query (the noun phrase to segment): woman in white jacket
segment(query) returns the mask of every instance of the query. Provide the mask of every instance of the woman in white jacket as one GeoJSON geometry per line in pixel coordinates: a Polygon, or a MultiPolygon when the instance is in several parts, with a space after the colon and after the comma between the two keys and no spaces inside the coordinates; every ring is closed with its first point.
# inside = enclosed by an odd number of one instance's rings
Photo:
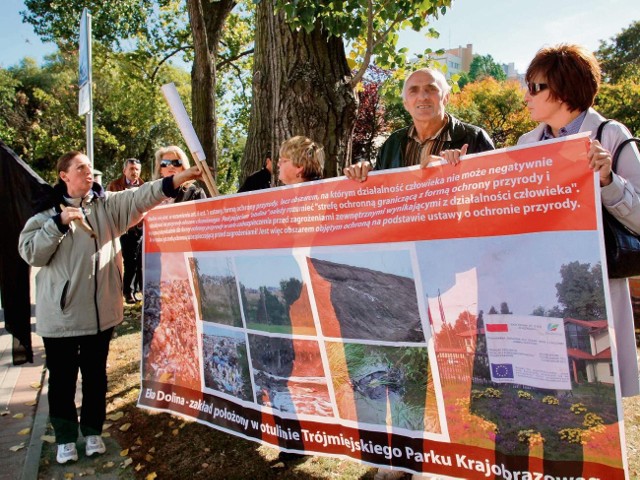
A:
{"type": "MultiPolygon", "coordinates": [[[[592,108],[599,86],[601,77],[599,64],[593,54],[579,45],[563,44],[539,50],[529,66],[525,77],[528,88],[525,98],[526,105],[533,120],[540,122],[539,126],[519,139],[518,145],[589,131],[593,139],[600,125],[605,119],[592,108]]],[[[627,128],[618,122],[612,121],[602,129],[601,141],[593,140],[588,154],[589,167],[598,174],[603,207],[621,222],[635,232],[640,232],[640,156],[635,144],[625,146],[619,157],[616,172],[612,172],[612,154],[623,141],[632,136],[627,128]]],[[[627,279],[609,279],[615,334],[615,345],[620,373],[622,396],[630,396],[640,394],[640,387],[632,308],[627,279]]]]}
{"type": "Polygon", "coordinates": [[[115,326],[123,321],[122,274],[122,259],[118,238],[131,225],[139,222],[145,212],[169,197],[175,196],[183,182],[200,177],[200,169],[194,167],[164,179],[146,183],[141,187],[118,192],[106,192],[94,181],[90,163],[86,155],[76,150],[62,155],[57,164],[59,181],[39,212],[27,221],[19,239],[20,256],[30,265],[41,267],[36,278],[36,333],[43,337],[49,378],[49,411],[58,446],[57,462],[77,461],[78,418],[74,401],[78,371],[82,372],[82,405],[79,425],[86,442],[85,451],[87,456],[106,451],[101,436],[105,416],[107,383],[106,364],[110,340],[115,326]],[[78,221],[88,225],[87,232],[77,227],[78,221]]]}

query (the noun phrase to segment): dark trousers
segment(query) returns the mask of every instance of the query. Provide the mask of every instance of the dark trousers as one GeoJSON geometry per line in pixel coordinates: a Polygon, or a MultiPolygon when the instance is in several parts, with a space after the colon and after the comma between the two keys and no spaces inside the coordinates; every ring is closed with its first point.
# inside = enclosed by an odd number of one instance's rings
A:
{"type": "Polygon", "coordinates": [[[106,402],[107,382],[106,365],[113,328],[94,335],[57,338],[43,337],[46,356],[46,363],[49,373],[49,387],[48,396],[50,418],[55,434],[57,444],[76,442],[78,435],[78,423],[83,436],[101,434],[106,414],[106,402]],[[76,384],[79,370],[82,374],[82,403],[79,423],[75,402],[76,384]]]}
{"type": "Polygon", "coordinates": [[[125,297],[131,295],[133,286],[134,279],[138,270],[141,272],[141,263],[142,259],[140,254],[142,238],[141,231],[136,226],[120,237],[121,248],[122,252],[124,268],[123,277],[123,293],[125,297]]]}

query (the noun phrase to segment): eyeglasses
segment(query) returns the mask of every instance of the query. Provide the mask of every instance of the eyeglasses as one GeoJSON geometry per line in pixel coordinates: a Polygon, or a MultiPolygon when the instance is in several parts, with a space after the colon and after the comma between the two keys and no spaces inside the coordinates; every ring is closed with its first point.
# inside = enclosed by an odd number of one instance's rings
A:
{"type": "Polygon", "coordinates": [[[168,166],[178,167],[182,166],[182,160],[178,159],[168,160],[170,159],[162,159],[160,163],[160,167],[163,168],[170,167],[168,166]]]}
{"type": "Polygon", "coordinates": [[[541,92],[542,91],[547,89],[548,88],[548,84],[542,83],[538,83],[528,82],[527,85],[528,90],[530,94],[530,95],[534,96],[541,92]]]}

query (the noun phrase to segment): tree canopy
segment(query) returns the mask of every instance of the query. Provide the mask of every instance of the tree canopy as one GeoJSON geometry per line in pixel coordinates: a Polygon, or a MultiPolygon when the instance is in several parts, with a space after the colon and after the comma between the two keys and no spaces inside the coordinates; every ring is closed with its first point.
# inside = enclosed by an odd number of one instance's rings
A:
{"type": "Polygon", "coordinates": [[[499,82],[489,76],[479,81],[467,84],[461,92],[451,96],[448,109],[452,114],[469,123],[483,127],[489,134],[498,148],[515,145],[520,136],[535,127],[536,123],[532,121],[524,106],[524,90],[517,81],[511,81],[499,82]]]}
{"type": "MultiPolygon", "coordinates": [[[[33,60],[25,59],[18,65],[5,70],[0,68],[0,115],[7,123],[0,122],[0,138],[10,146],[47,180],[53,181],[55,161],[65,151],[82,148],[84,144],[84,122],[77,114],[77,56],[59,51],[40,67],[33,60]]],[[[180,143],[180,135],[159,90],[129,73],[131,69],[135,69],[125,54],[102,55],[98,46],[95,65],[102,73],[94,78],[96,121],[94,130],[95,166],[104,173],[104,180],[108,181],[121,174],[121,161],[128,157],[138,157],[143,163],[144,176],[149,179],[152,169],[153,152],[165,142],[180,143]]],[[[188,97],[188,74],[166,64],[159,72],[159,78],[166,82],[173,81],[179,86],[179,91],[188,97]]]]}
{"type": "Polygon", "coordinates": [[[487,77],[491,77],[499,81],[507,80],[506,74],[500,65],[496,63],[491,55],[488,54],[483,56],[479,55],[474,56],[470,66],[469,75],[469,79],[472,81],[482,80],[487,77]]]}
{"type": "Polygon", "coordinates": [[[629,27],[613,37],[608,41],[604,40],[600,42],[600,47],[595,53],[600,62],[605,80],[610,83],[617,83],[625,79],[633,80],[637,83],[640,82],[640,21],[633,21],[629,27]]]}
{"type": "Polygon", "coordinates": [[[562,279],[556,286],[558,302],[563,308],[563,316],[586,320],[606,319],[606,313],[604,299],[604,291],[602,281],[602,271],[600,263],[593,265],[576,261],[561,266],[560,272],[562,279]]]}

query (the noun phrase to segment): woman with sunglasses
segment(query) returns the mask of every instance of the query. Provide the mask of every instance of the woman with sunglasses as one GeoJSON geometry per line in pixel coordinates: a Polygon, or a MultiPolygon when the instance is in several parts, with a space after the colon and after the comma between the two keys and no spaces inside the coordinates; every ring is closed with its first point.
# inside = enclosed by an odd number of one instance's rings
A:
{"type": "MultiPolygon", "coordinates": [[[[521,145],[582,132],[591,132],[591,139],[595,138],[599,127],[605,119],[592,108],[599,86],[601,77],[599,64],[593,54],[580,45],[561,44],[539,50],[529,66],[525,76],[528,86],[525,102],[533,120],[540,122],[537,128],[522,136],[517,143],[521,145]]],[[[634,144],[628,145],[620,152],[615,174],[612,170],[612,153],[626,139],[631,137],[629,130],[622,124],[612,121],[603,127],[600,141],[592,140],[588,154],[589,168],[598,174],[603,207],[623,224],[635,232],[640,232],[640,156],[634,144]]],[[[626,279],[609,279],[613,318],[616,334],[616,345],[623,397],[640,394],[639,375],[634,330],[633,314],[628,283],[626,279]]]]}
{"type": "MultiPolygon", "coordinates": [[[[156,151],[155,156],[155,166],[153,176],[154,179],[169,177],[190,168],[188,157],[182,149],[176,146],[167,146],[156,151]]],[[[207,198],[206,194],[202,188],[199,187],[194,181],[184,183],[175,199],[169,199],[168,202],[176,203],[207,198]]]]}

